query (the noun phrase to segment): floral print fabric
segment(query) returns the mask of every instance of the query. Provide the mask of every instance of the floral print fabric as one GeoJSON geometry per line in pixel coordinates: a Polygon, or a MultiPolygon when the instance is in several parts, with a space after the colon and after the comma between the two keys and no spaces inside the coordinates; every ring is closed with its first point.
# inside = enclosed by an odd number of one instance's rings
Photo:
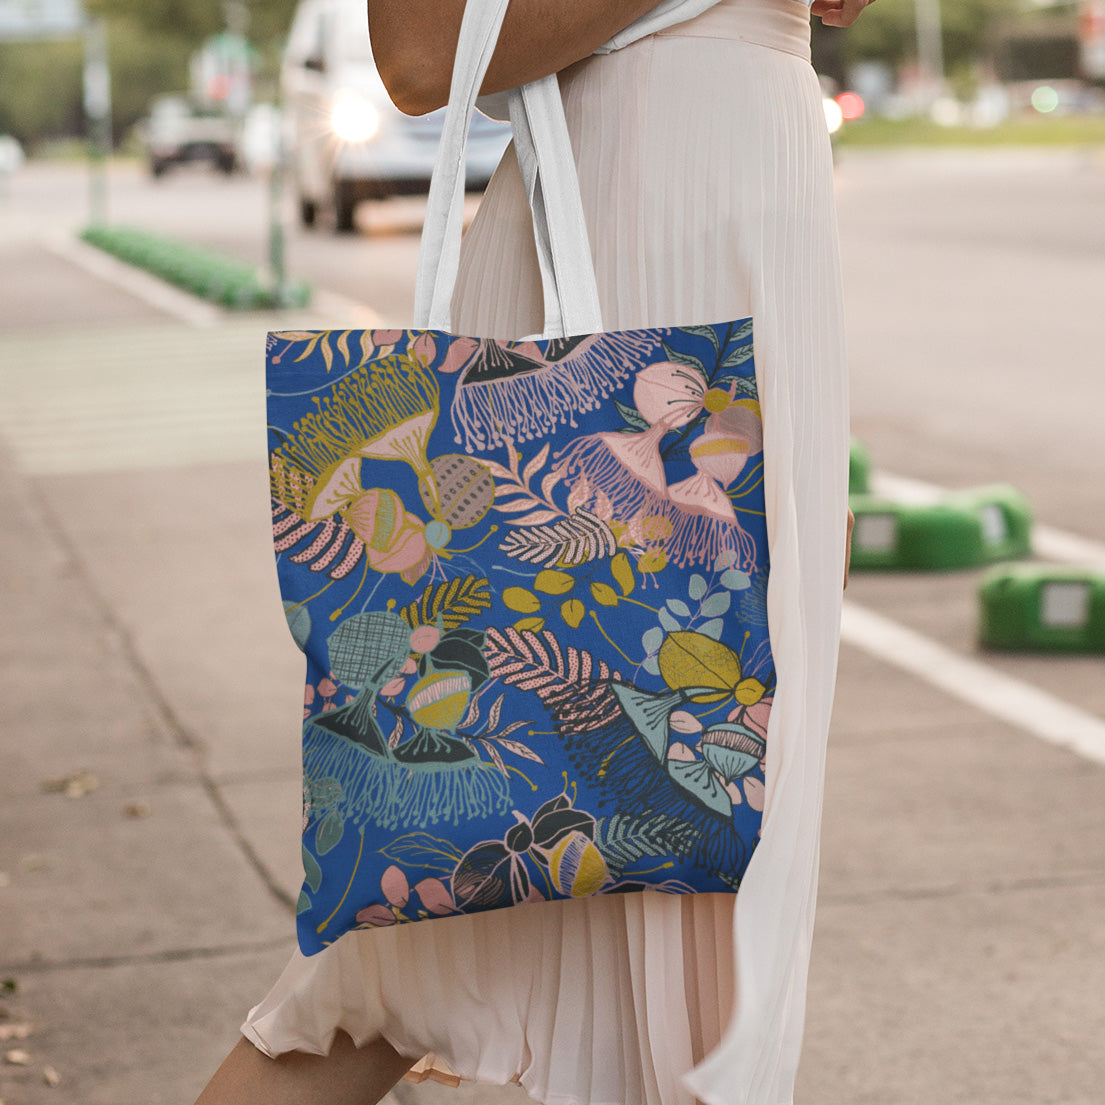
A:
{"type": "Polygon", "coordinates": [[[347,931],[598,893],[736,891],[758,838],[764,795],[763,758],[775,677],[765,615],[768,566],[762,471],[762,423],[755,383],[751,321],[529,341],[476,340],[434,331],[280,331],[269,336],[268,395],[273,529],[288,628],[308,659],[303,724],[303,886],[297,910],[303,953],[317,952],[347,931]]]}

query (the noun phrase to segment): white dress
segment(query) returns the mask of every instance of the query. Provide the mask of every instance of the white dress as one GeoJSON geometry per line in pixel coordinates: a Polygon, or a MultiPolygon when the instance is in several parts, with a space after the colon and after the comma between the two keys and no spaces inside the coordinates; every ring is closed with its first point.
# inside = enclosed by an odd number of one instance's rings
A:
{"type": "MultiPolygon", "coordinates": [[[[294,956],[270,994],[251,1011],[242,1031],[264,1052],[326,1052],[339,1026],[360,1044],[381,1034],[412,1060],[433,1053],[417,1070],[495,1083],[519,1080],[533,1098],[551,1105],[689,1105],[698,1097],[714,1105],[790,1105],[800,1049],[816,882],[825,743],[835,681],[847,485],[847,396],[830,152],[818,84],[809,62],[809,10],[793,0],[723,0],[697,17],[578,63],[560,75],[606,330],[754,318],[757,377],[765,424],[765,486],[771,565],[767,610],[778,681],[768,734],[766,805],[761,839],[738,895],[608,895],[347,934],[316,957],[294,956]]],[[[516,162],[509,149],[465,238],[452,316],[456,333],[512,339],[542,331],[542,295],[531,221],[516,162]]]]}

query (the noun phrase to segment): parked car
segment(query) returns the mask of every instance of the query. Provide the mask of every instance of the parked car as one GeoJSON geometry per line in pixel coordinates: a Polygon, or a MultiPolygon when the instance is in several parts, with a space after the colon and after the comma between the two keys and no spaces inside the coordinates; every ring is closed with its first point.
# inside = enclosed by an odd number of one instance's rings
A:
{"type": "MultiPolygon", "coordinates": [[[[283,62],[281,81],[292,170],[301,222],[312,227],[322,211],[331,211],[337,231],[353,230],[355,206],[362,200],[428,192],[444,118],[444,109],[416,117],[404,115],[392,104],[373,61],[367,29],[364,0],[302,0],[295,13],[283,62]]],[[[485,187],[510,138],[509,125],[476,113],[469,136],[466,181],[470,190],[485,187]]]]}
{"type": "Polygon", "coordinates": [[[228,115],[198,109],[185,95],[162,95],[152,101],[149,116],[142,129],[151,173],[157,178],[173,166],[189,162],[206,161],[224,173],[232,173],[238,164],[238,123],[228,115]]]}

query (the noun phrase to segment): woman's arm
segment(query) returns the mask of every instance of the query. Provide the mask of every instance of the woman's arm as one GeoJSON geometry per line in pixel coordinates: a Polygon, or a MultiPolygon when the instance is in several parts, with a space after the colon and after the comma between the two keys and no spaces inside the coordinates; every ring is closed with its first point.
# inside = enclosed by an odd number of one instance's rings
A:
{"type": "MultiPolygon", "coordinates": [[[[656,6],[659,0],[511,0],[481,92],[498,92],[549,75],[585,57],[619,31],[656,6]]],[[[465,0],[367,0],[370,38],[378,70],[392,100],[405,113],[419,116],[446,104],[465,0]]]]}

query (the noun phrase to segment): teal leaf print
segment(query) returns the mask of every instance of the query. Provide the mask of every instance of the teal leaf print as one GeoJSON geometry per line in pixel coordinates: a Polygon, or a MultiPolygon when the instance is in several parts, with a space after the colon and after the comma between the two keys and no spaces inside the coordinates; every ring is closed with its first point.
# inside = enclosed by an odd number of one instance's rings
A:
{"type": "Polygon", "coordinates": [[[312,907],[312,903],[310,898],[305,891],[301,890],[298,899],[296,911],[297,916],[309,911],[312,907]]]}
{"type": "Polygon", "coordinates": [[[685,618],[690,616],[690,610],[685,602],[675,598],[667,600],[667,606],[674,614],[685,618]]]}
{"type": "Polygon", "coordinates": [[[316,832],[316,849],[319,855],[324,855],[339,843],[344,834],[345,822],[341,812],[333,808],[321,821],[316,832]]]}
{"type": "Polygon", "coordinates": [[[739,347],[731,351],[726,357],[722,363],[721,367],[723,370],[737,367],[752,359],[753,355],[753,347],[750,343],[739,347]]]}
{"type": "Polygon", "coordinates": [[[302,858],[305,874],[305,880],[312,892],[318,892],[322,879],[322,871],[317,861],[307,848],[302,846],[302,858]]]}
{"type": "Polygon", "coordinates": [[[703,601],[700,607],[700,615],[708,618],[721,616],[729,610],[731,599],[730,591],[724,590],[715,593],[703,601]]]}
{"type": "Polygon", "coordinates": [[[643,431],[649,429],[649,423],[636,409],[615,399],[614,404],[620,414],[629,427],[634,429],[643,431]]]}
{"type": "MultiPolygon", "coordinates": [[[[695,369],[701,374],[704,379],[708,379],[708,373],[701,359],[691,354],[672,349],[665,341],[662,345],[665,355],[670,362],[684,364],[695,369]]],[[[733,367],[727,365],[724,367],[733,367]]]]}
{"type": "Polygon", "coordinates": [[[301,651],[305,651],[311,628],[311,617],[308,609],[304,604],[284,601],[283,606],[289,630],[296,645],[301,651]]]}
{"type": "Polygon", "coordinates": [[[688,588],[689,597],[694,601],[698,601],[706,594],[708,587],[705,578],[696,572],[691,577],[689,581],[688,588]]]}
{"type": "Polygon", "coordinates": [[[747,573],[734,569],[728,569],[722,575],[720,581],[722,585],[730,590],[742,590],[746,589],[750,586],[751,582],[750,578],[747,573]]]}
{"type": "Polygon", "coordinates": [[[643,858],[683,854],[693,842],[696,831],[695,827],[668,814],[654,814],[642,819],[633,814],[623,812],[598,819],[596,827],[597,837],[596,842],[615,878],[627,867],[643,858]]]}
{"type": "Polygon", "coordinates": [[[659,620],[664,629],[670,632],[676,632],[680,630],[682,626],[665,607],[659,610],[659,620]]]}
{"type": "Polygon", "coordinates": [[[695,336],[707,338],[712,344],[716,352],[720,353],[720,341],[717,335],[715,328],[709,325],[691,325],[678,328],[683,332],[695,336]]]}
{"type": "Polygon", "coordinates": [[[720,640],[724,625],[724,620],[721,618],[715,618],[701,625],[698,629],[699,632],[711,638],[716,641],[720,640]]]}

